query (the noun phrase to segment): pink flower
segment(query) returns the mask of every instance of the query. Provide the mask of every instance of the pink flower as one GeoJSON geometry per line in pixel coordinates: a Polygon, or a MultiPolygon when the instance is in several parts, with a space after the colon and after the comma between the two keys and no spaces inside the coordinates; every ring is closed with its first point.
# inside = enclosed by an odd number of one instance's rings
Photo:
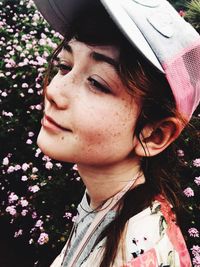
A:
{"type": "Polygon", "coordinates": [[[42,56],[37,56],[36,59],[38,61],[38,65],[42,66],[43,65],[47,63],[47,60],[41,57],[42,56]]]}
{"type": "Polygon", "coordinates": [[[50,161],[51,159],[51,158],[45,155],[44,155],[42,159],[42,160],[46,161],[50,161]]]}
{"type": "Polygon", "coordinates": [[[200,267],[200,255],[196,255],[193,259],[192,261],[194,265],[192,266],[196,267],[200,267]]]}
{"type": "Polygon", "coordinates": [[[198,159],[193,160],[193,166],[198,167],[200,167],[200,158],[196,158],[198,159]]]}
{"type": "Polygon", "coordinates": [[[188,231],[189,235],[192,237],[199,237],[199,231],[197,229],[193,227],[194,228],[190,228],[188,231]]]}
{"type": "Polygon", "coordinates": [[[37,240],[38,244],[42,245],[48,242],[49,241],[49,237],[47,233],[41,233],[39,239],[37,240]]]}
{"type": "Polygon", "coordinates": [[[35,225],[35,227],[39,227],[39,228],[43,225],[43,221],[39,219],[39,221],[38,219],[35,225]]]}
{"type": "Polygon", "coordinates": [[[192,249],[191,247],[192,253],[194,257],[192,260],[193,264],[194,267],[200,267],[200,247],[197,245],[193,245],[192,249]]]}
{"type": "Polygon", "coordinates": [[[73,165],[72,169],[76,171],[78,171],[78,168],[76,163],[75,165],[73,165]]]}
{"type": "Polygon", "coordinates": [[[28,167],[29,169],[29,164],[25,163],[22,165],[22,169],[23,171],[27,171],[28,167]]]}
{"type": "Polygon", "coordinates": [[[186,12],[182,10],[180,10],[179,13],[180,16],[183,17],[184,17],[186,12]]]}
{"type": "Polygon", "coordinates": [[[37,89],[41,88],[41,85],[38,83],[37,82],[35,86],[37,89]]]}
{"type": "Polygon", "coordinates": [[[36,21],[40,19],[39,15],[35,13],[32,18],[34,20],[32,21],[36,21]]]}
{"type": "Polygon", "coordinates": [[[1,95],[2,97],[6,97],[7,95],[7,93],[6,92],[2,92],[1,95]]]}
{"type": "Polygon", "coordinates": [[[28,212],[28,210],[27,209],[23,209],[21,212],[22,217],[23,216],[26,216],[28,212]]]}
{"type": "Polygon", "coordinates": [[[45,164],[46,169],[50,169],[49,170],[53,168],[53,163],[49,161],[45,164]]]}
{"type": "Polygon", "coordinates": [[[184,151],[180,149],[176,151],[178,152],[177,153],[179,157],[183,157],[184,155],[184,151]]]}
{"type": "Polygon", "coordinates": [[[5,63],[6,62],[8,63],[4,66],[7,68],[10,68],[15,66],[16,64],[16,62],[12,59],[5,59],[5,63]]]}
{"type": "Polygon", "coordinates": [[[31,192],[35,193],[39,191],[40,189],[38,185],[33,185],[35,186],[29,186],[28,190],[31,192]]]}
{"type": "Polygon", "coordinates": [[[22,207],[24,207],[28,206],[29,202],[25,199],[21,199],[23,200],[20,200],[20,203],[22,207]]]}
{"type": "Polygon", "coordinates": [[[187,197],[191,197],[194,196],[194,192],[192,188],[188,187],[183,191],[184,193],[187,197]]]}
{"type": "Polygon", "coordinates": [[[32,132],[28,132],[28,136],[31,137],[35,136],[34,135],[34,133],[32,132]]]}
{"type": "Polygon", "coordinates": [[[34,167],[32,169],[32,173],[34,173],[38,172],[38,168],[34,167]]]}
{"type": "Polygon", "coordinates": [[[15,171],[15,168],[12,166],[10,166],[7,170],[8,175],[9,174],[15,171]]]}
{"type": "Polygon", "coordinates": [[[200,183],[200,175],[199,177],[195,177],[194,181],[199,187],[200,183]]]}
{"type": "Polygon", "coordinates": [[[16,50],[21,52],[22,51],[22,47],[20,46],[16,46],[16,50]]]}
{"type": "Polygon", "coordinates": [[[24,230],[20,229],[19,230],[15,232],[14,237],[16,238],[20,236],[21,234],[22,236],[23,231],[24,230]]]}
{"type": "Polygon", "coordinates": [[[8,198],[8,202],[11,203],[12,203],[18,200],[19,197],[13,192],[11,192],[8,198]]]}
{"type": "Polygon", "coordinates": [[[38,157],[41,152],[42,151],[38,148],[36,151],[35,156],[36,157],[38,157]]]}
{"type": "Polygon", "coordinates": [[[37,213],[34,211],[32,214],[32,218],[35,219],[37,218],[37,213]]]}
{"type": "Polygon", "coordinates": [[[56,163],[56,165],[60,170],[62,168],[62,164],[60,163],[56,163]]]}
{"type": "Polygon", "coordinates": [[[21,169],[21,167],[18,163],[16,166],[15,164],[15,171],[17,171],[21,169]]]}
{"type": "Polygon", "coordinates": [[[13,117],[13,113],[11,112],[2,111],[2,115],[3,115],[7,117],[11,117],[9,118],[13,117]]]}
{"type": "Polygon", "coordinates": [[[32,144],[32,140],[31,139],[27,139],[26,144],[32,144]]]}
{"type": "Polygon", "coordinates": [[[6,209],[6,213],[7,212],[11,215],[13,216],[16,215],[17,211],[16,213],[16,208],[13,204],[12,206],[8,206],[6,209]]]}
{"type": "Polygon", "coordinates": [[[42,39],[39,40],[39,45],[42,46],[46,45],[46,40],[42,39]]]}
{"type": "Polygon", "coordinates": [[[200,247],[197,245],[193,245],[192,249],[191,247],[192,253],[194,256],[195,256],[199,254],[200,254],[200,247]]]}
{"type": "Polygon", "coordinates": [[[28,84],[27,83],[23,83],[22,86],[22,88],[28,88],[28,84]]]}
{"type": "Polygon", "coordinates": [[[40,104],[38,104],[35,106],[36,110],[42,110],[42,105],[40,104]]]}
{"type": "Polygon", "coordinates": [[[69,219],[72,217],[72,213],[68,212],[66,212],[63,217],[69,219]]]}

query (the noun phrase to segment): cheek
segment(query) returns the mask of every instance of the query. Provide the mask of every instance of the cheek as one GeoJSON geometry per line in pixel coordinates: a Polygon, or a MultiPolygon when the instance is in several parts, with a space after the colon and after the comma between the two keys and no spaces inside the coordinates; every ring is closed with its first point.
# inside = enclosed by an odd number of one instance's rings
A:
{"type": "Polygon", "coordinates": [[[100,147],[105,149],[106,147],[109,148],[115,145],[119,145],[132,142],[134,126],[135,119],[133,114],[124,107],[118,110],[109,107],[109,109],[104,108],[94,112],[94,109],[97,109],[97,107],[93,107],[90,112],[85,113],[85,116],[82,116],[82,120],[78,119],[76,124],[77,126],[76,130],[77,138],[82,142],[88,146],[88,149],[93,147],[94,145],[98,146],[96,148],[100,147]]]}

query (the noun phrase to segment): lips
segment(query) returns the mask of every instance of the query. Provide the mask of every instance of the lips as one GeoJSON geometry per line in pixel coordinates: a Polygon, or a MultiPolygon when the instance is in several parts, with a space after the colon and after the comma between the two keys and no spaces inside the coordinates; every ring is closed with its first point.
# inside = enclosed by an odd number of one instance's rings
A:
{"type": "Polygon", "coordinates": [[[46,115],[45,114],[42,120],[42,125],[45,127],[50,129],[51,130],[55,130],[70,131],[71,133],[71,130],[67,128],[65,128],[60,125],[54,120],[50,117],[46,115]]]}

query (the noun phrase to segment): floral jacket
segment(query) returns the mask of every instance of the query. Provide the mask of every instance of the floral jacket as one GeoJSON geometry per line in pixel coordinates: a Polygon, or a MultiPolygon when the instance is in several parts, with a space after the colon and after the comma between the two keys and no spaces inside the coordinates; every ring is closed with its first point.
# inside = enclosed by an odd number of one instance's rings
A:
{"type": "MultiPolygon", "coordinates": [[[[151,207],[147,208],[131,218],[127,222],[123,237],[120,243],[117,255],[114,263],[111,267],[190,267],[192,266],[189,254],[182,234],[175,222],[175,218],[170,206],[162,196],[158,196],[151,207]]],[[[105,240],[102,240],[92,251],[84,262],[79,266],[72,266],[74,267],[98,267],[101,261],[104,250],[105,240]]],[[[61,253],[52,264],[51,267],[60,267],[63,259],[65,247],[61,253]]]]}

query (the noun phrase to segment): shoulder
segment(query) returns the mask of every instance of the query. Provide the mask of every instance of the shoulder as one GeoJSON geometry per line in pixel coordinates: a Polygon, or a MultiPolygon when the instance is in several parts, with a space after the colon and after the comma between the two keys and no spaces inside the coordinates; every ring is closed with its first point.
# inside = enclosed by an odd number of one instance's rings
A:
{"type": "Polygon", "coordinates": [[[165,235],[166,231],[167,225],[166,221],[161,211],[161,205],[159,201],[154,201],[151,207],[147,208],[138,214],[129,219],[127,223],[126,232],[125,237],[126,249],[129,255],[136,257],[141,254],[155,246],[161,239],[165,235]]]}
{"type": "MultiPolygon", "coordinates": [[[[128,220],[125,235],[125,244],[126,254],[128,262],[134,262],[134,260],[136,264],[142,264],[139,262],[148,255],[155,263],[156,264],[151,266],[161,266],[165,265],[174,266],[181,266],[181,256],[188,263],[187,267],[191,266],[189,254],[183,237],[181,232],[175,221],[175,217],[169,204],[162,196],[158,196],[152,204],[152,206],[147,208],[138,214],[128,220]]],[[[138,266],[140,265],[133,265],[138,266]]]]}

